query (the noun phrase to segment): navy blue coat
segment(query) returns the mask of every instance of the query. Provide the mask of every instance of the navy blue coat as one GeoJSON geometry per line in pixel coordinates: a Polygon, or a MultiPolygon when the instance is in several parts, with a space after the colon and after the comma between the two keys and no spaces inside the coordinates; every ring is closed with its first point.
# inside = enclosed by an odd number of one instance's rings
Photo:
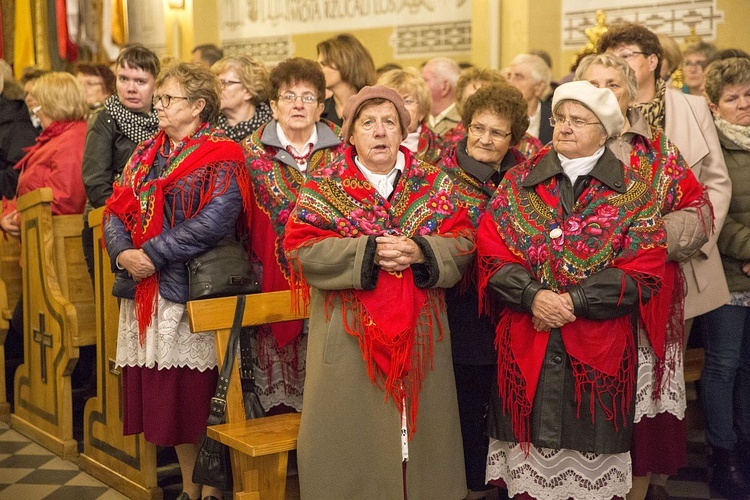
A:
{"type": "MultiPolygon", "coordinates": [[[[147,241],[142,248],[154,264],[159,275],[159,290],[163,298],[173,302],[186,303],[188,298],[188,272],[186,266],[188,261],[215,246],[224,237],[234,234],[237,219],[242,209],[242,197],[235,178],[224,193],[216,196],[189,220],[185,218],[186,207],[181,205],[181,200],[194,199],[194,206],[189,212],[195,213],[200,196],[178,196],[176,200],[174,191],[165,193],[166,204],[171,207],[175,201],[173,228],[165,215],[162,233],[147,241]]],[[[106,219],[103,228],[103,234],[112,264],[112,270],[117,274],[113,288],[113,295],[122,298],[134,298],[135,282],[125,271],[116,268],[116,258],[122,251],[135,248],[130,235],[119,218],[111,216],[106,219]]],[[[201,190],[203,183],[199,181],[185,183],[201,190]]],[[[202,175],[203,169],[196,169],[189,176],[202,175]]],[[[227,171],[223,171],[216,180],[219,185],[227,171]]],[[[155,170],[151,169],[149,178],[155,177],[155,170]]]]}

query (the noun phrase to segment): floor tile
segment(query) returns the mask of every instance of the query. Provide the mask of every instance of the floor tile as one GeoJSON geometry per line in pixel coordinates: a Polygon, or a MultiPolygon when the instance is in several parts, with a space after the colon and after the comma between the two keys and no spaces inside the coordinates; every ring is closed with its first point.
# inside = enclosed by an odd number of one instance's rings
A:
{"type": "Polygon", "coordinates": [[[50,470],[38,469],[22,478],[22,479],[17,482],[24,484],[50,484],[63,485],[79,474],[79,471],[69,470],[50,470]]]}
{"type": "Polygon", "coordinates": [[[41,500],[47,498],[56,490],[61,486],[57,485],[39,485],[17,484],[12,484],[0,492],[0,500],[41,500]]]}
{"type": "Polygon", "coordinates": [[[27,443],[27,445],[19,450],[16,454],[25,455],[36,455],[55,456],[54,454],[45,448],[35,443],[27,443]]]}
{"type": "Polygon", "coordinates": [[[55,456],[35,455],[12,455],[0,462],[0,468],[29,468],[36,469],[52,460],[55,456]]]}
{"type": "Polygon", "coordinates": [[[71,470],[80,471],[79,467],[74,463],[70,461],[57,457],[53,457],[50,461],[39,467],[41,469],[71,470]]]}
{"type": "Polygon", "coordinates": [[[97,500],[128,500],[128,498],[115,490],[111,489],[100,496],[97,500]]]}
{"type": "Polygon", "coordinates": [[[75,486],[70,486],[66,485],[60,487],[47,497],[51,500],[95,500],[99,498],[107,491],[108,487],[97,487],[75,486]]]}
{"type": "Polygon", "coordinates": [[[11,484],[15,483],[27,475],[35,471],[35,468],[7,468],[0,466],[0,484],[11,484]]]}
{"type": "Polygon", "coordinates": [[[85,473],[81,472],[69,480],[64,484],[67,486],[91,486],[95,487],[106,486],[105,484],[91,476],[85,473]]]}

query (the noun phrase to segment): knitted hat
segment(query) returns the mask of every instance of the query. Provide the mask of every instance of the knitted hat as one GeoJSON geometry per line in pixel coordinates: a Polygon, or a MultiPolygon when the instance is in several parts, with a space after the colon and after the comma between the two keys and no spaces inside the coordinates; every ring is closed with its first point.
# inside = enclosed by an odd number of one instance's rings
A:
{"type": "Polygon", "coordinates": [[[354,121],[360,111],[363,104],[368,100],[380,98],[390,101],[395,107],[399,116],[402,133],[402,140],[406,138],[408,134],[408,129],[411,120],[409,112],[406,110],[403,98],[394,89],[381,85],[363,87],[356,95],[350,97],[343,110],[342,117],[344,121],[342,129],[342,134],[345,142],[349,144],[349,139],[353,133],[354,121]]]}
{"type": "Polygon", "coordinates": [[[554,113],[559,103],[565,100],[571,100],[580,102],[593,112],[602,124],[610,137],[619,134],[624,124],[624,119],[616,97],[610,89],[604,88],[598,88],[587,81],[574,81],[560,85],[555,91],[552,102],[552,109],[554,113]]]}

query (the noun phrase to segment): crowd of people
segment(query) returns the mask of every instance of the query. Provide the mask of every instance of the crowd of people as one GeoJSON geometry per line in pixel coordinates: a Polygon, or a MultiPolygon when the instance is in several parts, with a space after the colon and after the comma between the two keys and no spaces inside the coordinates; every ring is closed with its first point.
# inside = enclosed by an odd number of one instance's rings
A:
{"type": "MultiPolygon", "coordinates": [[[[317,44],[317,61],[294,57],[269,68],[248,54],[227,56],[213,44],[195,47],[192,62],[164,61],[142,45],[126,46],[112,66],[79,64],[74,74],[30,69],[20,83],[4,70],[0,98],[0,226],[6,238],[21,236],[15,198],[45,185],[54,189],[53,214],[84,214],[106,206],[103,232],[121,305],[116,362],[122,370],[123,431],[176,450],[182,476],[180,500],[221,499],[221,490],[193,482],[193,468],[218,379],[212,332],[190,332],[185,305],[188,299],[187,262],[229,237],[244,244],[265,292],[290,290],[295,303],[308,305],[309,319],[259,327],[251,335],[255,390],[266,413],[302,412],[298,445],[299,482],[302,499],[479,499],[498,488],[511,498],[666,499],[666,479],[686,464],[684,352],[691,330],[706,350],[699,395],[705,408],[712,490],[728,498],[750,499],[750,209],[745,203],[750,163],[750,54],[701,42],[680,52],[674,41],[635,23],[611,25],[593,54],[580,58],[572,73],[556,83],[544,52],[518,54],[504,70],[463,67],[447,57],[430,58],[420,68],[376,67],[368,49],[353,35],[340,34],[317,44]],[[680,67],[684,85],[677,89],[671,75],[680,67]]],[[[23,359],[22,306],[17,305],[5,345],[8,374],[23,359]]],[[[83,391],[94,379],[93,351],[83,352],[73,380],[83,391]]],[[[86,223],[81,240],[93,280],[93,237],[86,223]]]]}

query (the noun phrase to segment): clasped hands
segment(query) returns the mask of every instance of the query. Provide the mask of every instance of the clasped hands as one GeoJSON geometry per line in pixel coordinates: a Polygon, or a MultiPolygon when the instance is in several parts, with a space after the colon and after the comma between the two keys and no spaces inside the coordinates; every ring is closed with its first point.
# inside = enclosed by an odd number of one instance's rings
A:
{"type": "Polygon", "coordinates": [[[20,238],[20,214],[17,210],[13,210],[3,216],[0,220],[0,226],[4,232],[13,237],[20,238]]]}
{"type": "Polygon", "coordinates": [[[569,293],[558,294],[550,290],[541,290],[536,293],[531,306],[533,317],[533,326],[538,331],[548,331],[553,328],[559,328],[568,323],[575,321],[577,317],[573,314],[574,306],[569,293]]]}
{"type": "Polygon", "coordinates": [[[384,235],[376,237],[376,244],[375,263],[388,272],[396,272],[403,271],[413,264],[425,263],[425,258],[423,253],[419,246],[412,240],[402,235],[384,235]]]}
{"type": "Polygon", "coordinates": [[[129,249],[121,252],[117,258],[118,265],[126,270],[133,279],[138,282],[154,274],[156,270],[152,261],[142,249],[129,249]]]}

